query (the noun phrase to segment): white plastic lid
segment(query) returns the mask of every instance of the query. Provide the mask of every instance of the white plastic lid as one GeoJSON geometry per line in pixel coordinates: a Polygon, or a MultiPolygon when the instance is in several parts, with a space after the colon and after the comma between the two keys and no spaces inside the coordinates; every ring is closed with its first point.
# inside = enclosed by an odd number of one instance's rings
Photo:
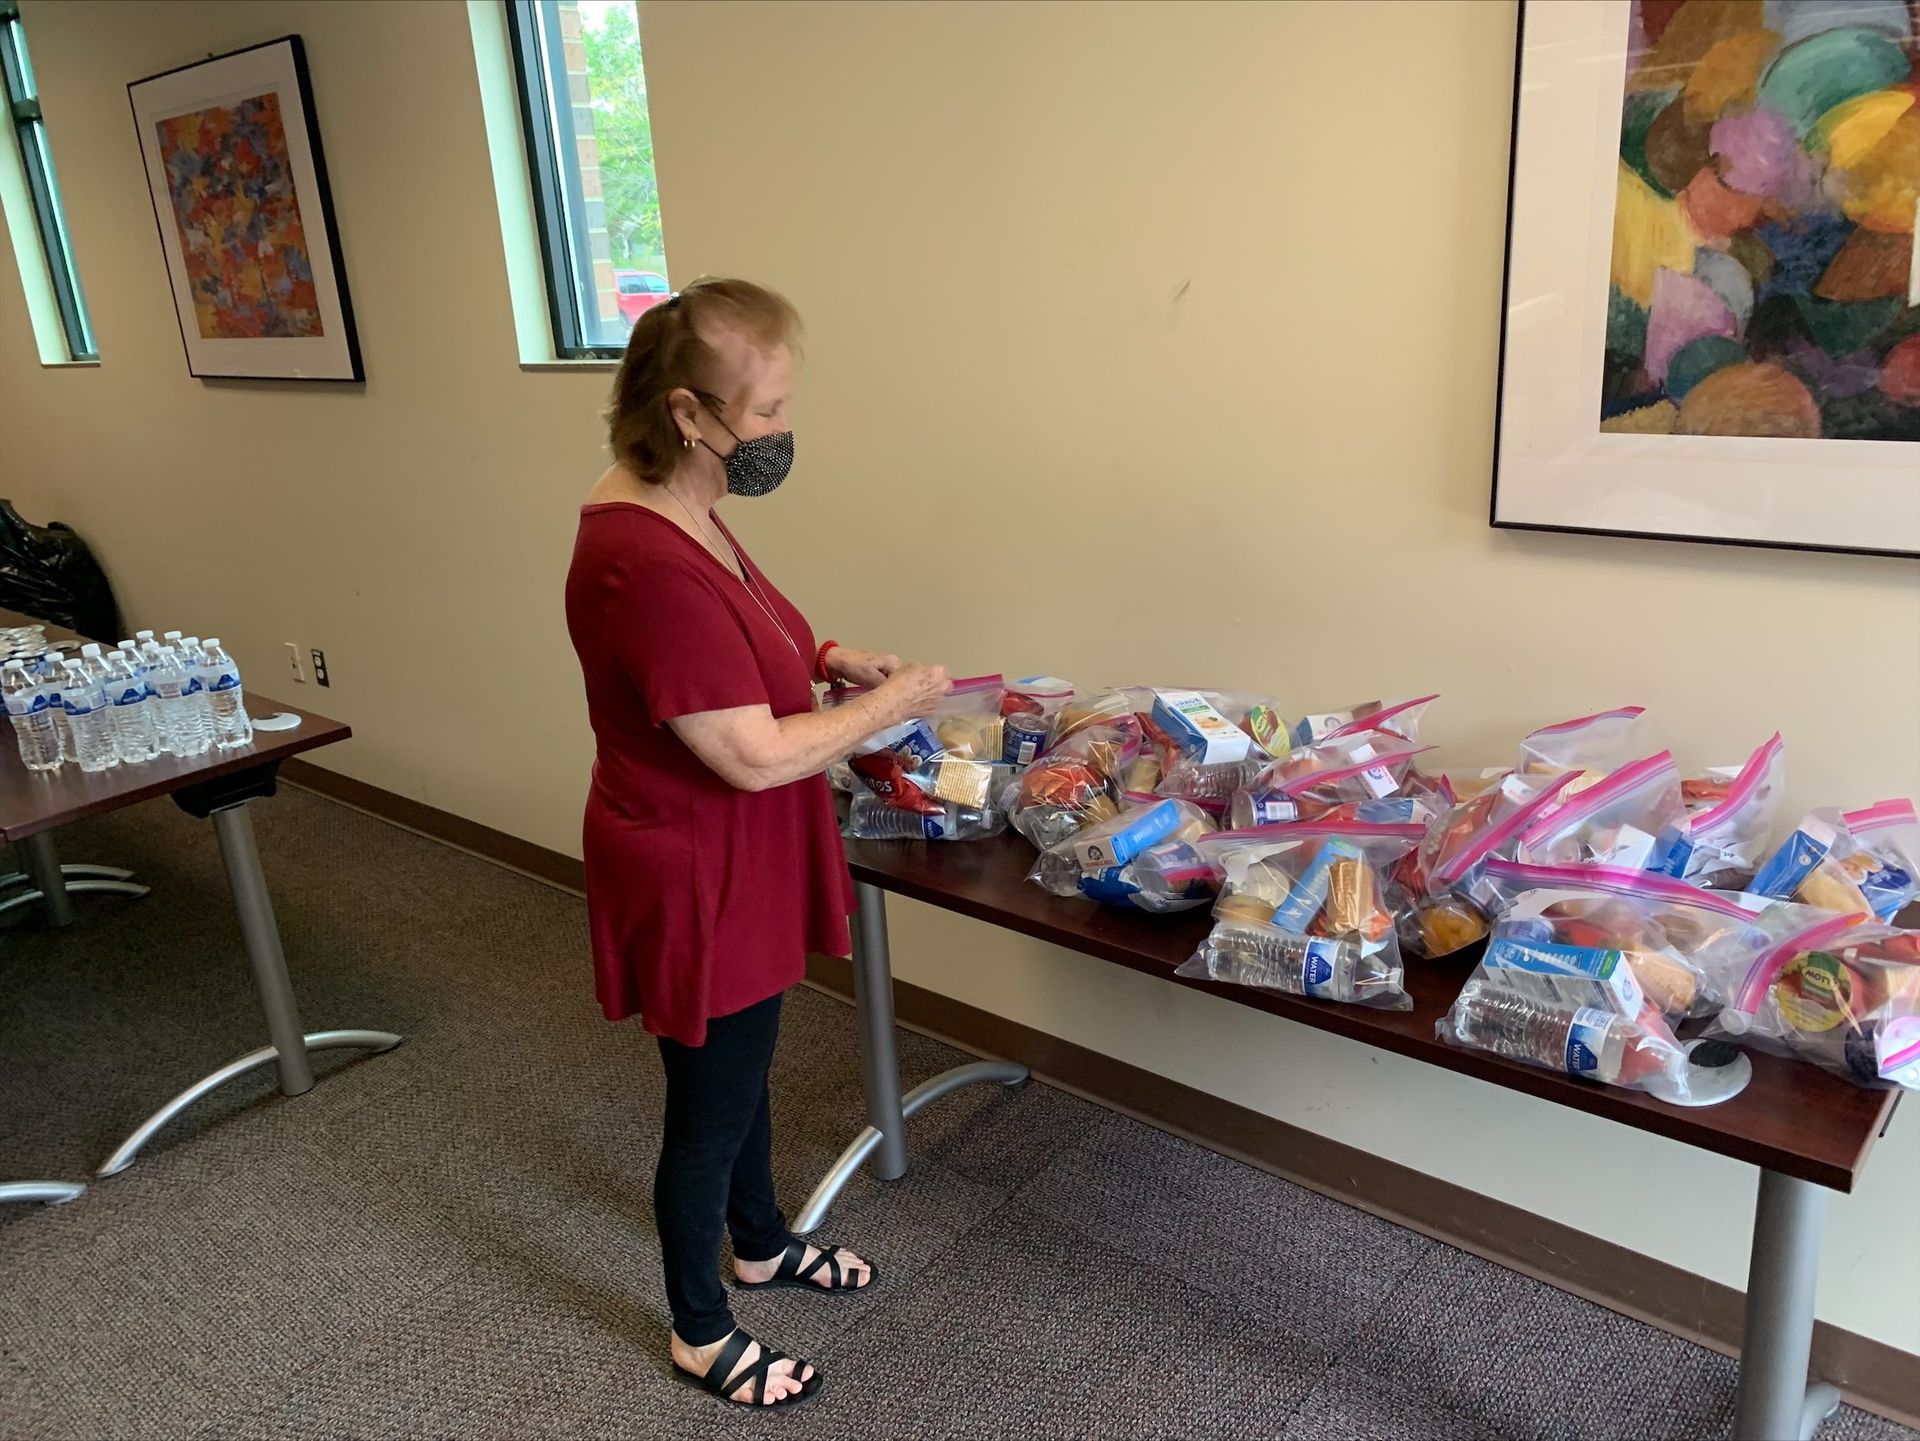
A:
{"type": "Polygon", "coordinates": [[[65,658],[64,653],[58,650],[53,650],[48,653],[47,659],[55,663],[64,663],[65,658]]]}
{"type": "Polygon", "coordinates": [[[25,669],[24,661],[17,659],[10,659],[0,665],[0,669],[25,669]]]}
{"type": "Polygon", "coordinates": [[[82,646],[81,651],[81,655],[91,658],[98,657],[102,654],[100,645],[97,643],[87,643],[82,646]]]}
{"type": "MultiPolygon", "coordinates": [[[[182,632],[178,630],[171,630],[164,633],[164,638],[169,641],[179,641],[182,637],[182,632]]],[[[146,633],[151,635],[151,632],[146,633]]]]}
{"type": "Polygon", "coordinates": [[[202,642],[204,647],[209,649],[216,648],[221,646],[221,641],[216,637],[211,637],[202,642]]]}
{"type": "Polygon", "coordinates": [[[155,634],[151,629],[141,630],[136,632],[136,639],[144,641],[149,641],[153,639],[155,634]]]}

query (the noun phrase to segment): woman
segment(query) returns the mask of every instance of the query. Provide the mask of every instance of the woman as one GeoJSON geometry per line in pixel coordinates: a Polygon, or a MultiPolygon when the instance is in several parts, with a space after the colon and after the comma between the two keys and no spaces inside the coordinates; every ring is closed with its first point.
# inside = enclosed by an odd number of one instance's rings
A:
{"type": "Polygon", "coordinates": [[[667,1079],[664,1137],[655,1178],[655,1209],[673,1325],[669,1346],[676,1375],[740,1405],[796,1404],[819,1391],[820,1374],[737,1329],[716,1269],[721,1231],[730,1232],[740,1286],[811,1285],[846,1293],[871,1285],[874,1269],[847,1250],[808,1247],[790,1234],[773,1195],[767,1079],[784,991],[802,978],[807,953],[847,954],[852,891],[823,770],[866,735],[925,711],[948,687],[945,671],[827,642],[817,648],[807,622],[754,564],[713,510],[722,495],[763,496],[784,481],[794,453],[788,411],[795,312],[783,298],[745,281],[702,279],[638,319],[617,375],[608,419],[614,460],[584,505],[566,595],[569,630],[582,667],[597,756],[584,824],[584,853],[598,998],[611,1021],[637,1014],[659,1043],[667,1079]],[[813,681],[848,681],[873,689],[826,713],[812,709],[813,681]]]}

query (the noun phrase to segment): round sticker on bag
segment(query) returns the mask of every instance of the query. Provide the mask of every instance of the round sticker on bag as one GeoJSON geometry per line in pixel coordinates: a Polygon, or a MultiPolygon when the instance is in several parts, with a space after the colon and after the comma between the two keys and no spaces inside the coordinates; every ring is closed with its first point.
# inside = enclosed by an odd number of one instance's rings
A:
{"type": "Polygon", "coordinates": [[[1832,1029],[1850,1015],[1856,980],[1852,972],[1836,957],[1828,953],[1815,951],[1796,957],[1781,973],[1773,988],[1775,1000],[1788,1024],[1801,1032],[1820,1033],[1832,1029]]]}

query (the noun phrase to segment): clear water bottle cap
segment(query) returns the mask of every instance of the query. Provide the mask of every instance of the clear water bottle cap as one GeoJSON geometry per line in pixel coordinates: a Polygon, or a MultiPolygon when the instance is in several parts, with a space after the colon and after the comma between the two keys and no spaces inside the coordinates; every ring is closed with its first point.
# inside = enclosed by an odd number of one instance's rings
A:
{"type": "Polygon", "coordinates": [[[0,666],[0,670],[25,670],[24,661],[17,659],[10,659],[0,666]]]}
{"type": "Polygon", "coordinates": [[[65,660],[63,652],[55,650],[48,653],[47,659],[51,662],[57,664],[64,664],[65,660]]]}
{"type": "Polygon", "coordinates": [[[204,648],[210,650],[221,647],[220,638],[212,637],[205,640],[203,643],[204,648]]]}
{"type": "Polygon", "coordinates": [[[101,647],[98,643],[87,643],[82,646],[81,651],[82,656],[90,658],[97,658],[102,654],[101,647]]]}
{"type": "Polygon", "coordinates": [[[132,651],[136,646],[136,640],[132,638],[124,639],[119,642],[119,648],[124,651],[132,651]]]}
{"type": "Polygon", "coordinates": [[[136,632],[136,639],[143,641],[153,641],[155,633],[151,630],[148,629],[144,630],[140,630],[136,632]]]}
{"type": "Polygon", "coordinates": [[[170,642],[179,642],[182,638],[182,632],[178,630],[172,630],[164,633],[164,639],[170,642]]]}

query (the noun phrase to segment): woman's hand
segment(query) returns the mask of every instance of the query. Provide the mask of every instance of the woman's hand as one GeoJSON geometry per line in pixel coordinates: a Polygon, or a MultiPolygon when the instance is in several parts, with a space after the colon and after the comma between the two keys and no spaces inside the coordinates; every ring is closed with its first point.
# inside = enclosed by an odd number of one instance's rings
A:
{"type": "Polygon", "coordinates": [[[893,654],[836,645],[828,651],[825,660],[825,668],[830,679],[852,685],[875,688],[901,668],[902,662],[893,654]]]}
{"type": "Polygon", "coordinates": [[[900,665],[873,694],[875,699],[883,704],[896,723],[913,717],[926,715],[937,701],[949,693],[952,684],[944,666],[905,663],[900,665]]]}

